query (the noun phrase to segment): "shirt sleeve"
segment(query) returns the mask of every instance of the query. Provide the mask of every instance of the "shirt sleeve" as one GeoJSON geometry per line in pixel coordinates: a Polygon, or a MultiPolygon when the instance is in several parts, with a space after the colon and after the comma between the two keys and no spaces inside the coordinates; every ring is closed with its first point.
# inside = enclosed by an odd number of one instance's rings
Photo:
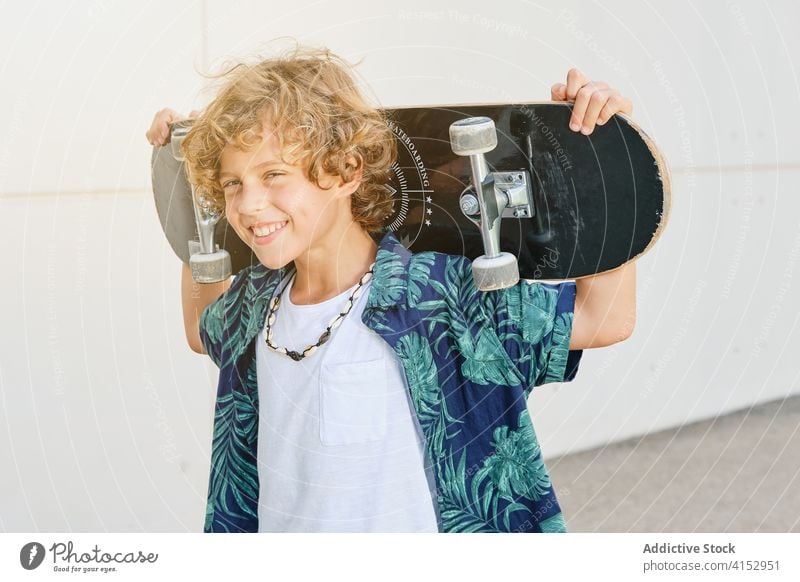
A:
{"type": "Polygon", "coordinates": [[[247,268],[237,273],[230,287],[214,301],[207,306],[201,314],[199,321],[199,333],[201,341],[206,352],[218,368],[222,368],[222,358],[225,333],[225,326],[228,319],[227,315],[231,307],[243,293],[246,286],[244,284],[251,269],[247,268]]]}
{"type": "MultiPolygon", "coordinates": [[[[533,283],[526,282],[519,283],[527,290],[522,292],[529,297],[523,301],[523,307],[527,306],[529,312],[541,308],[546,320],[544,333],[539,341],[541,353],[537,369],[533,374],[534,380],[531,386],[538,386],[546,383],[571,381],[575,378],[583,350],[569,350],[572,329],[576,291],[575,282],[566,282],[557,284],[533,283]]],[[[537,317],[522,317],[523,337],[537,339],[537,331],[534,327],[537,323],[537,317]]]]}
{"type": "Polygon", "coordinates": [[[576,375],[582,354],[582,350],[569,350],[576,293],[575,282],[552,284],[521,280],[515,286],[501,290],[482,292],[487,317],[492,320],[499,339],[512,361],[516,364],[525,384],[526,396],[533,387],[548,383],[571,381],[576,375]]]}
{"type": "Polygon", "coordinates": [[[208,355],[217,366],[221,368],[222,332],[222,327],[224,320],[224,301],[225,292],[204,309],[199,320],[199,333],[201,341],[205,350],[208,355]]]}

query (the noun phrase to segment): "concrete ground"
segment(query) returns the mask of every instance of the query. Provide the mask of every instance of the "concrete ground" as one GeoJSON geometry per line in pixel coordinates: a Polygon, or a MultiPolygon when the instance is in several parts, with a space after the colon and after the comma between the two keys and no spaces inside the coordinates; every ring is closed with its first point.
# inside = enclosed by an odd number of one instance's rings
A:
{"type": "Polygon", "coordinates": [[[549,459],[547,465],[570,532],[800,532],[800,395],[767,403],[726,415],[583,452],[549,459]]]}

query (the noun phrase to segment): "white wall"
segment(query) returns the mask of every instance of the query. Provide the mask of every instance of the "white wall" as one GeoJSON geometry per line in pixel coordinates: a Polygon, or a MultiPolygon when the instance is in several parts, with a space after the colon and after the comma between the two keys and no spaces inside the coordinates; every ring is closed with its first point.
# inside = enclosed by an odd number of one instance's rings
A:
{"type": "Polygon", "coordinates": [[[280,9],[275,2],[171,1],[156,5],[130,1],[76,5],[5,5],[0,27],[0,242],[5,250],[0,338],[0,464],[0,531],[200,531],[204,514],[216,367],[186,348],[181,324],[178,263],[161,235],[149,185],[149,147],[143,135],[157,109],[168,106],[185,112],[209,102],[199,72],[230,57],[268,50],[265,40],[284,35],[329,47],[350,60],[364,58],[359,70],[382,105],[545,99],[572,65],[616,86],[635,101],[634,117],[661,144],[673,169],[674,197],[671,224],[654,250],[639,262],[639,320],[635,335],[622,345],[586,353],[577,381],[538,388],[530,400],[537,432],[547,456],[578,450],[800,392],[796,266],[800,252],[800,150],[798,146],[800,87],[794,61],[800,54],[795,30],[800,11],[792,2],[601,2],[462,2],[454,9],[444,2],[406,0],[402,3],[299,1],[280,9]]]}

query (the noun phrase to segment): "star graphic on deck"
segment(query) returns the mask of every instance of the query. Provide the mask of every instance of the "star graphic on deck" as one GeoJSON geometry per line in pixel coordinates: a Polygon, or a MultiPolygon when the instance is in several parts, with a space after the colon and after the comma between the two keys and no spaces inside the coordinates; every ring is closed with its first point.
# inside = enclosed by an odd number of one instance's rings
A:
{"type": "Polygon", "coordinates": [[[429,203],[433,202],[432,201],[432,199],[429,195],[427,198],[426,196],[426,201],[429,203]]]}
{"type": "Polygon", "coordinates": [[[429,220],[425,220],[426,227],[427,226],[431,226],[431,221],[429,220]]]}
{"type": "Polygon", "coordinates": [[[432,214],[432,209],[428,208],[427,211],[428,214],[432,214]]]}

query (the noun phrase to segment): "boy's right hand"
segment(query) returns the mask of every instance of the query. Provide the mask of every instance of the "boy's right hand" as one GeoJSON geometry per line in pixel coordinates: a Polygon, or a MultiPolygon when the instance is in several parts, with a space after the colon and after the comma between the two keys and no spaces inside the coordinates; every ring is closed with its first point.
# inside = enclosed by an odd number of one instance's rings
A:
{"type": "Polygon", "coordinates": [[[154,146],[162,146],[170,142],[170,124],[183,119],[195,119],[200,112],[194,109],[187,118],[172,109],[166,108],[156,113],[149,129],[146,133],[146,137],[149,143],[154,146]]]}

